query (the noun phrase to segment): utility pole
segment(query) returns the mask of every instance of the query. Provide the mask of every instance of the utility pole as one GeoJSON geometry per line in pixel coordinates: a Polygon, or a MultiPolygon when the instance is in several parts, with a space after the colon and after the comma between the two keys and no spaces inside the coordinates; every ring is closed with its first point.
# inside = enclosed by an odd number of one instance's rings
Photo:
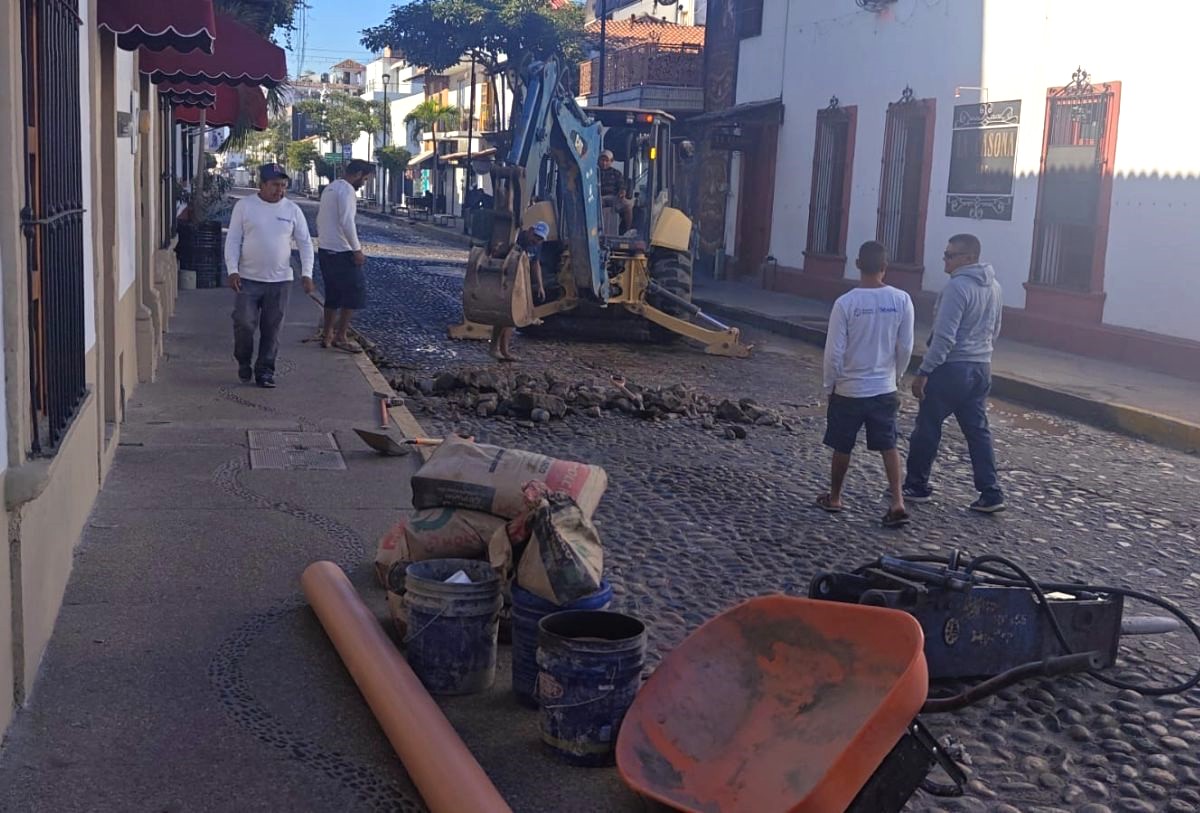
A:
{"type": "Polygon", "coordinates": [[[606,70],[606,23],[607,19],[606,0],[595,0],[597,7],[600,11],[600,48],[598,80],[598,106],[603,106],[604,102],[606,70]]]}
{"type": "MultiPolygon", "coordinates": [[[[388,147],[388,127],[390,115],[388,105],[388,88],[391,78],[386,66],[382,76],[383,88],[383,105],[382,114],[383,148],[388,147]]],[[[380,210],[383,214],[387,212],[387,170],[384,162],[379,160],[380,210]]]]}
{"type": "Polygon", "coordinates": [[[473,154],[474,124],[476,103],[476,56],[472,53],[471,64],[471,83],[470,102],[468,120],[468,139],[464,178],[462,202],[460,207],[460,211],[463,217],[463,233],[468,234],[468,225],[466,205],[471,177],[474,173],[473,154]]]}

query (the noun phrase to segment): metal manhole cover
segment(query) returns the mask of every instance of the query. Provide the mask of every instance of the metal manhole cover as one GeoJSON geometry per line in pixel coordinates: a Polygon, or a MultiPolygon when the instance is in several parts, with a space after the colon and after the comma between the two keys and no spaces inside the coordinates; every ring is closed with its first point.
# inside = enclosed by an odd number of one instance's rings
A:
{"type": "Polygon", "coordinates": [[[281,431],[247,430],[251,469],[294,470],[346,470],[345,462],[332,433],[292,432],[281,431]]]}

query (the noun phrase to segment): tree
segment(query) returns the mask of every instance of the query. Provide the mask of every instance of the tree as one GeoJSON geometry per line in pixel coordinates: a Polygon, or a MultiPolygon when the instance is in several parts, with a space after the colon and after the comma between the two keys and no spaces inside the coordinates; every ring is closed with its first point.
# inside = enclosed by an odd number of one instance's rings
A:
{"type": "Polygon", "coordinates": [[[337,167],[327,161],[321,156],[317,156],[314,160],[314,166],[319,177],[331,181],[337,180],[337,167]]]}
{"type": "Polygon", "coordinates": [[[277,29],[283,29],[287,43],[291,46],[291,35],[295,28],[296,13],[308,4],[302,0],[216,0],[214,5],[220,10],[229,14],[264,36],[270,37],[277,29]]]}
{"type": "Polygon", "coordinates": [[[255,153],[264,158],[270,156],[271,160],[283,162],[288,148],[291,143],[291,124],[290,117],[283,115],[272,117],[266,130],[249,136],[247,146],[253,147],[255,153]]]}
{"type": "Polygon", "coordinates": [[[362,44],[375,53],[389,46],[402,52],[409,62],[436,72],[449,69],[465,58],[474,58],[492,74],[498,71],[501,59],[507,59],[508,69],[513,72],[526,56],[538,60],[556,54],[572,65],[582,59],[585,34],[583,6],[566,2],[556,9],[544,0],[415,0],[407,5],[394,6],[383,24],[363,30],[362,44]]]}
{"type": "Polygon", "coordinates": [[[378,148],[376,158],[381,167],[393,172],[404,172],[412,158],[411,152],[403,146],[389,145],[378,148]]]}
{"type": "Polygon", "coordinates": [[[405,122],[417,135],[427,129],[431,132],[433,144],[435,210],[437,201],[441,194],[441,181],[438,164],[437,135],[438,125],[448,129],[458,123],[461,117],[461,111],[456,107],[447,105],[437,98],[429,98],[415,107],[405,118],[405,122]]]}
{"type": "Polygon", "coordinates": [[[306,174],[320,155],[319,151],[313,141],[293,141],[288,146],[286,152],[286,166],[295,173],[306,174]]]}
{"type": "Polygon", "coordinates": [[[378,104],[344,93],[329,93],[323,98],[302,101],[295,106],[297,110],[312,117],[317,124],[320,135],[340,146],[351,144],[364,132],[371,134],[377,132],[380,126],[379,112],[381,108],[378,104]]]}

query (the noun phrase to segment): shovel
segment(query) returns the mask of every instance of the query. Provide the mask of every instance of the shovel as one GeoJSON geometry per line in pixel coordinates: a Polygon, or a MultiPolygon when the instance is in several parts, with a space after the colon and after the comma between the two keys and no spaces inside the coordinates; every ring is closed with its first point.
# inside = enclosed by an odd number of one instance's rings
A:
{"type": "Polygon", "coordinates": [[[414,446],[439,446],[443,439],[429,438],[399,439],[388,433],[354,428],[355,433],[372,449],[386,456],[403,456],[409,454],[414,446]]]}

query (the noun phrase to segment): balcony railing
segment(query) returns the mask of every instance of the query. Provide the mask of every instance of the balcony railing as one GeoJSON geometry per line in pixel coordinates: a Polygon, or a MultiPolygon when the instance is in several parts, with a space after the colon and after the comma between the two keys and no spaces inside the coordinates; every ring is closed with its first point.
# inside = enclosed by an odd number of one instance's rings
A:
{"type": "MultiPolygon", "coordinates": [[[[606,55],[605,93],[646,85],[685,87],[703,87],[703,47],[698,45],[639,44],[609,51],[606,55]]],[[[599,89],[599,57],[580,63],[580,96],[596,96],[599,89]]]]}

